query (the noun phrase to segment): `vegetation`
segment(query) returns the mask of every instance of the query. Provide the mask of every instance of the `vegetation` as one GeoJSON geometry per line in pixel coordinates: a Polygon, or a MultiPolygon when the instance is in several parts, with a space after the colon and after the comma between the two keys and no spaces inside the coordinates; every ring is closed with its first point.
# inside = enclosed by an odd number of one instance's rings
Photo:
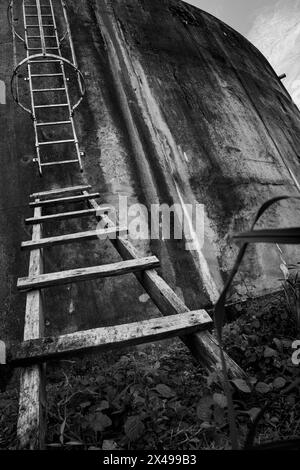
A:
{"type": "MultiPolygon", "coordinates": [[[[208,375],[193,361],[189,352],[178,339],[171,342],[157,344],[81,361],[63,362],[48,369],[48,430],[47,441],[50,449],[163,449],[168,450],[229,449],[227,400],[222,389],[222,375],[216,372],[208,375]]],[[[249,373],[249,382],[235,381],[231,384],[240,442],[243,446],[259,410],[268,405],[256,431],[256,444],[283,439],[292,439],[300,435],[300,391],[299,368],[291,363],[292,345],[296,334],[295,317],[288,311],[284,293],[258,301],[247,312],[241,311],[241,317],[224,328],[224,344],[226,351],[249,373]]],[[[17,388],[12,387],[0,397],[0,430],[0,448],[15,448],[15,428],[17,416],[17,388]]]]}

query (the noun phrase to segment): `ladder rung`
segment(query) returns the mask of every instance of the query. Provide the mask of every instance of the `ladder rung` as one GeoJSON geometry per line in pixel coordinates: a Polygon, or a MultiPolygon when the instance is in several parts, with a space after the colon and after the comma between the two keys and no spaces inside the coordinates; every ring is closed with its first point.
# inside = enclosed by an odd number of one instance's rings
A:
{"type": "Polygon", "coordinates": [[[42,59],[44,60],[31,60],[30,59],[29,64],[33,64],[33,63],[37,64],[46,63],[59,63],[62,61],[60,60],[55,59],[51,60],[46,60],[42,59]]]}
{"type": "Polygon", "coordinates": [[[39,275],[26,278],[22,278],[18,279],[18,290],[28,290],[39,289],[49,287],[91,280],[101,278],[123,275],[131,273],[158,268],[160,264],[158,259],[154,256],[142,258],[110,264],[85,268],[81,268],[65,271],[39,275]]]}
{"type": "Polygon", "coordinates": [[[51,145],[55,145],[69,143],[73,143],[76,141],[73,139],[64,139],[66,140],[53,141],[39,142],[38,146],[51,145]]]}
{"type": "MultiPolygon", "coordinates": [[[[52,23],[50,24],[43,24],[40,26],[45,27],[52,27],[55,25],[52,23]]],[[[26,24],[27,28],[31,28],[36,27],[34,28],[39,28],[39,25],[31,25],[27,24],[27,26],[26,24]]]]}
{"type": "Polygon", "coordinates": [[[32,92],[43,92],[58,91],[62,91],[66,89],[63,87],[59,87],[61,88],[56,88],[40,89],[33,89],[32,92]]]}
{"type": "Polygon", "coordinates": [[[37,77],[50,77],[59,76],[63,76],[63,74],[61,73],[51,73],[47,74],[32,74],[31,76],[32,78],[37,77]]]}
{"type": "Polygon", "coordinates": [[[53,162],[41,163],[40,166],[50,166],[61,165],[79,163],[79,160],[77,159],[73,159],[71,160],[55,161],[53,162]]]}
{"type": "Polygon", "coordinates": [[[83,217],[103,213],[108,213],[112,208],[108,206],[99,206],[99,209],[89,209],[78,211],[68,212],[56,214],[53,214],[45,216],[33,218],[29,218],[25,220],[26,225],[30,225],[41,224],[47,222],[64,220],[83,217]]]}
{"type": "Polygon", "coordinates": [[[89,185],[80,185],[76,186],[61,188],[52,189],[50,190],[37,193],[30,194],[30,198],[38,198],[45,197],[53,195],[75,192],[88,190],[92,187],[89,185]]]}
{"type": "Polygon", "coordinates": [[[45,362],[52,359],[56,360],[88,352],[105,351],[109,349],[125,347],[147,343],[177,336],[186,336],[206,329],[211,325],[212,321],[209,315],[203,310],[198,310],[170,316],[155,318],[148,320],[114,326],[96,328],[90,330],[86,330],[55,337],[47,337],[30,340],[12,346],[8,348],[7,355],[10,358],[8,364],[17,367],[22,367],[34,364],[45,362]]]}
{"type": "MultiPolygon", "coordinates": [[[[35,36],[27,36],[27,39],[41,39],[41,36],[39,35],[35,36]]],[[[56,36],[54,35],[44,35],[44,38],[56,38],[56,36]]]]}
{"type": "MultiPolygon", "coordinates": [[[[26,13],[25,18],[30,17],[39,17],[39,15],[37,14],[27,14],[26,13]]],[[[41,14],[41,17],[53,17],[52,14],[41,14]]]]}
{"type": "Polygon", "coordinates": [[[30,208],[31,207],[42,207],[65,203],[79,202],[95,198],[97,198],[101,195],[98,193],[90,193],[92,194],[81,195],[62,198],[55,199],[45,200],[42,201],[29,203],[30,208]]]}
{"type": "Polygon", "coordinates": [[[128,229],[123,227],[111,227],[105,229],[85,231],[86,232],[80,232],[59,236],[46,238],[35,241],[30,240],[22,243],[21,245],[21,249],[26,250],[32,250],[52,246],[50,247],[71,243],[78,243],[84,241],[100,239],[103,237],[105,238],[111,235],[116,236],[120,236],[128,234],[128,229]]]}
{"type": "MultiPolygon", "coordinates": [[[[42,50],[42,49],[41,45],[40,47],[32,47],[26,48],[30,51],[31,50],[42,50]]],[[[53,47],[46,46],[45,49],[51,50],[58,49],[59,49],[59,46],[53,47]]]]}
{"type": "Polygon", "coordinates": [[[48,108],[59,107],[63,107],[68,106],[68,103],[62,103],[64,104],[59,104],[43,105],[39,105],[33,106],[36,108],[48,108]]]}
{"type": "Polygon", "coordinates": [[[36,126],[49,126],[58,125],[69,124],[72,122],[69,120],[65,121],[61,121],[49,122],[40,123],[36,123],[36,126]]]}

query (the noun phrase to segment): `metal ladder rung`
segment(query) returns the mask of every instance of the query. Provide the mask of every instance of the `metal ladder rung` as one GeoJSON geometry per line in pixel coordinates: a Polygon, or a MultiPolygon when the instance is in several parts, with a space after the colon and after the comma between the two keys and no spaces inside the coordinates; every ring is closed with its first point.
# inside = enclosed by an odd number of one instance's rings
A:
{"type": "MultiPolygon", "coordinates": [[[[41,36],[27,36],[27,39],[41,39],[41,36]]],[[[56,36],[54,35],[44,35],[45,38],[56,38],[56,36]]]]}
{"type": "Polygon", "coordinates": [[[77,160],[69,160],[53,162],[43,163],[39,164],[43,167],[44,166],[53,166],[57,165],[68,164],[78,163],[80,162],[76,159],[77,160]]]}
{"type": "Polygon", "coordinates": [[[61,107],[65,107],[69,106],[68,103],[64,103],[62,104],[58,104],[42,105],[37,105],[33,107],[35,108],[46,108],[61,107]]]}
{"type": "MultiPolygon", "coordinates": [[[[39,17],[39,15],[35,14],[26,14],[25,18],[30,17],[39,17]]],[[[41,14],[41,17],[52,17],[52,14],[41,14]]]]}
{"type": "Polygon", "coordinates": [[[40,142],[39,141],[38,146],[47,145],[53,145],[69,143],[75,143],[75,139],[64,139],[66,140],[49,141],[44,142],[40,142]]]}
{"type": "Polygon", "coordinates": [[[42,92],[57,91],[62,91],[67,89],[63,87],[61,88],[56,88],[40,89],[33,89],[32,92],[42,92]]]}
{"type": "MultiPolygon", "coordinates": [[[[39,28],[40,26],[41,25],[31,25],[27,24],[26,27],[28,28],[32,28],[34,27],[39,28]]],[[[41,26],[44,27],[52,27],[55,25],[52,23],[50,24],[42,24],[41,26]]]]}
{"type": "MultiPolygon", "coordinates": [[[[43,48],[41,47],[28,47],[27,50],[43,50],[43,48]]],[[[58,49],[59,49],[59,46],[54,47],[50,47],[46,46],[45,49],[53,50],[58,49]]]]}
{"type": "Polygon", "coordinates": [[[69,120],[65,121],[58,121],[50,122],[36,123],[36,126],[42,127],[43,126],[61,125],[66,124],[71,124],[71,121],[69,120]]]}
{"type": "Polygon", "coordinates": [[[33,74],[31,75],[32,79],[34,77],[48,77],[59,76],[63,76],[63,74],[61,73],[51,73],[53,74],[49,73],[51,74],[33,74]]]}

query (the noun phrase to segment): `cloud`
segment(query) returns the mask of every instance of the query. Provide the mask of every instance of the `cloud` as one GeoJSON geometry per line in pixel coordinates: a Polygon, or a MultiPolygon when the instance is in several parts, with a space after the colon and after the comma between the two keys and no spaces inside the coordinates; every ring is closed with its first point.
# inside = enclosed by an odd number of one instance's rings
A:
{"type": "Polygon", "coordinates": [[[256,17],[252,27],[247,35],[250,41],[259,48],[269,61],[278,74],[286,73],[288,77],[284,80],[284,84],[292,96],[295,103],[300,107],[300,0],[281,0],[261,10],[256,17]]]}

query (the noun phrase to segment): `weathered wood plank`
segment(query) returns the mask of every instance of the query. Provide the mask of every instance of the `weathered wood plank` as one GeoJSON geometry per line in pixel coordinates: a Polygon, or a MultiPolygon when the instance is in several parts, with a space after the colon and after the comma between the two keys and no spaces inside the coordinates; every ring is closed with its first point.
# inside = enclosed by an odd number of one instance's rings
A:
{"type": "Polygon", "coordinates": [[[87,190],[91,188],[91,186],[89,185],[77,185],[79,186],[75,186],[63,188],[58,188],[50,190],[32,194],[31,193],[30,198],[36,199],[39,198],[39,199],[53,195],[63,194],[87,190]]]}
{"type": "Polygon", "coordinates": [[[128,233],[128,229],[124,227],[112,227],[105,229],[99,229],[82,232],[79,232],[60,236],[45,238],[38,240],[22,242],[21,247],[24,250],[31,250],[39,248],[45,248],[51,246],[61,245],[69,243],[78,243],[83,241],[87,241],[109,237],[109,236],[124,235],[128,233]]]}
{"type": "Polygon", "coordinates": [[[131,260],[125,261],[104,265],[85,268],[81,268],[52,273],[39,275],[35,275],[25,278],[19,278],[17,286],[19,290],[38,289],[54,286],[77,282],[90,280],[107,277],[117,276],[153,268],[160,266],[159,260],[154,256],[131,260]]]}
{"type": "MultiPolygon", "coordinates": [[[[163,315],[173,315],[188,312],[188,308],[167,283],[160,277],[155,269],[134,274],[159,309],[163,315]]],[[[216,339],[209,332],[205,331],[186,336],[181,338],[201,365],[209,371],[221,370],[221,365],[220,350],[216,339]]],[[[118,236],[115,240],[110,240],[117,250],[123,259],[135,259],[140,256],[129,240],[118,236]]],[[[239,378],[247,376],[243,370],[225,353],[228,370],[230,376],[239,378]]],[[[98,214],[97,218],[105,223],[106,227],[114,225],[107,215],[98,214]]],[[[92,199],[88,202],[92,208],[97,208],[97,202],[92,199]]]]}
{"type": "Polygon", "coordinates": [[[42,207],[48,207],[54,205],[69,203],[86,201],[87,200],[93,198],[97,198],[100,196],[99,193],[92,193],[90,194],[86,192],[84,195],[80,195],[62,198],[52,199],[40,201],[39,203],[33,202],[32,202],[28,205],[31,207],[37,207],[37,203],[38,204],[42,207]]]}
{"type": "MultiPolygon", "coordinates": [[[[34,365],[25,369],[21,372],[20,388],[19,411],[17,429],[18,444],[20,449],[36,449],[43,448],[44,444],[45,430],[45,418],[44,414],[45,392],[44,370],[43,366],[38,366],[34,365]]],[[[44,328],[42,297],[41,291],[33,291],[27,294],[24,333],[24,341],[39,338],[43,336],[44,328]]],[[[39,276],[43,271],[42,255],[40,250],[31,251],[29,269],[29,276],[39,276]]],[[[38,240],[41,238],[41,226],[36,224],[33,228],[32,240],[38,240]]],[[[41,210],[39,207],[35,209],[35,217],[41,217],[41,210]]]]}
{"type": "Polygon", "coordinates": [[[56,337],[48,337],[24,342],[9,348],[10,364],[16,367],[43,362],[53,359],[58,360],[71,355],[75,355],[90,352],[101,352],[109,349],[132,346],[160,340],[180,335],[190,334],[208,327],[213,322],[208,314],[203,310],[187,312],[183,314],[175,315],[115,326],[97,328],[56,337]]]}
{"type": "MultiPolygon", "coordinates": [[[[25,224],[30,225],[39,224],[47,222],[58,221],[76,218],[86,217],[88,216],[95,215],[97,211],[94,209],[87,209],[83,210],[54,214],[48,215],[37,218],[33,217],[31,218],[25,219],[25,224]]],[[[99,213],[107,213],[111,211],[113,207],[107,206],[99,206],[99,213]]]]}

